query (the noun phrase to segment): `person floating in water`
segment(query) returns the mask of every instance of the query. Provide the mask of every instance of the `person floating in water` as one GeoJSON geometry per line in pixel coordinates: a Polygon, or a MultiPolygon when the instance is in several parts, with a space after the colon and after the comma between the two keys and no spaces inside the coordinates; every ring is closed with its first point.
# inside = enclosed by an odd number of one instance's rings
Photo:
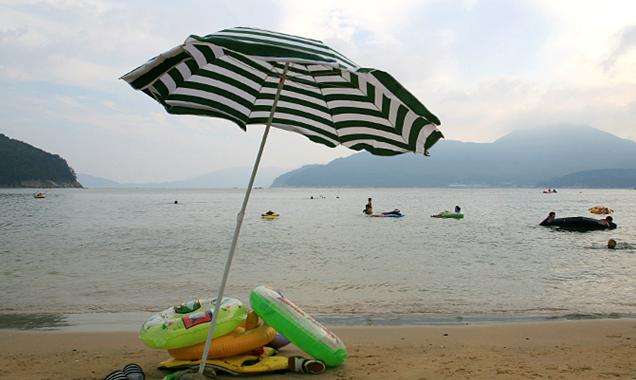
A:
{"type": "Polygon", "coordinates": [[[381,213],[384,215],[393,215],[400,216],[402,215],[400,210],[398,209],[394,209],[393,211],[383,212],[381,213]]]}
{"type": "Polygon", "coordinates": [[[175,199],[174,204],[178,204],[178,201],[176,200],[175,199]]]}
{"type": "Polygon", "coordinates": [[[556,213],[553,211],[551,211],[547,217],[539,224],[542,226],[547,226],[553,223],[556,217],[556,213]]]}
{"type": "Polygon", "coordinates": [[[368,198],[368,201],[363,212],[367,215],[371,215],[373,214],[372,199],[373,198],[368,198]]]}
{"type": "Polygon", "coordinates": [[[456,214],[459,214],[461,211],[461,207],[457,205],[456,205],[454,210],[456,214]]]}
{"type": "Polygon", "coordinates": [[[610,249],[616,249],[617,241],[613,239],[609,239],[607,243],[607,248],[610,249]]]}

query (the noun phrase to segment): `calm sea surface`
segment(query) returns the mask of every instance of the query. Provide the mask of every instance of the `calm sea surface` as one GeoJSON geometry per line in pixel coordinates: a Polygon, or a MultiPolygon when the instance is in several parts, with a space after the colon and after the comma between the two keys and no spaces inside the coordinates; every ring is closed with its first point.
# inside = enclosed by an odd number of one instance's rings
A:
{"type": "MultiPolygon", "coordinates": [[[[263,282],[281,290],[303,307],[330,322],[348,321],[372,323],[432,321],[447,318],[474,318],[497,319],[577,315],[600,316],[636,316],[636,190],[563,190],[557,194],[543,195],[540,189],[266,189],[253,192],[228,286],[228,294],[246,300],[249,290],[263,282]],[[550,210],[560,216],[588,215],[587,209],[599,203],[614,209],[618,230],[585,233],[559,232],[536,225],[550,210]],[[400,208],[407,216],[403,218],[366,218],[361,213],[368,196],[373,197],[376,211],[400,208]],[[464,221],[433,219],[429,215],[460,204],[466,215],[464,221]],[[282,217],[275,221],[262,221],[259,214],[269,209],[276,210],[282,217]],[[611,251],[603,248],[609,238],[619,240],[619,250],[611,251]]],[[[0,189],[0,298],[5,314],[72,315],[157,311],[192,298],[210,296],[217,288],[244,190],[133,190],[69,189],[49,190],[44,201],[32,198],[33,190],[0,189]]]]}

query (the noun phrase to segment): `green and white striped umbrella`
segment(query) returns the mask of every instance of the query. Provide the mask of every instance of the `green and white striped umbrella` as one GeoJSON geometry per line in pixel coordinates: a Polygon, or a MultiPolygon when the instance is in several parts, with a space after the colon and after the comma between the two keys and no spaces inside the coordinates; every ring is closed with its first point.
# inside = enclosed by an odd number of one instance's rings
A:
{"type": "MultiPolygon", "coordinates": [[[[317,40],[257,29],[240,27],[225,30],[203,37],[191,36],[182,44],[157,57],[122,77],[134,88],[144,92],[162,104],[169,113],[217,117],[231,120],[244,130],[248,124],[266,124],[259,149],[242,205],[237,217],[235,230],[215,304],[214,317],[218,314],[249,198],[269,131],[271,126],[303,134],[313,141],[332,147],[340,144],[356,150],[365,150],[377,155],[393,155],[408,152],[427,154],[427,150],[443,135],[437,128],[440,120],[391,76],[383,71],[359,67],[349,59],[317,40]]],[[[211,323],[202,357],[206,359],[215,327],[215,319],[211,323]]],[[[206,360],[201,360],[199,372],[203,372],[206,360]]]]}
{"type": "Polygon", "coordinates": [[[355,150],[366,150],[377,155],[392,155],[408,152],[425,153],[442,135],[438,128],[440,120],[391,76],[383,71],[359,67],[349,59],[325,45],[321,41],[258,29],[237,27],[202,37],[191,36],[182,44],[157,57],[122,77],[134,88],[143,91],[162,104],[169,113],[211,116],[231,120],[245,130],[247,124],[265,124],[273,105],[278,83],[288,62],[288,70],[271,125],[275,127],[303,134],[313,141],[332,147],[341,144],[355,150]]]}

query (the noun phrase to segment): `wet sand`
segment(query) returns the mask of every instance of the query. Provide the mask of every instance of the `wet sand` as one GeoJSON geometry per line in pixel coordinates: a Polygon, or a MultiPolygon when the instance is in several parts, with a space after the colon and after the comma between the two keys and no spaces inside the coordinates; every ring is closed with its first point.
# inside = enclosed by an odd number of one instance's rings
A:
{"type": "MultiPolygon", "coordinates": [[[[581,379],[636,379],[636,319],[615,320],[563,321],[490,325],[370,327],[337,327],[333,330],[346,342],[351,357],[344,366],[330,370],[319,379],[443,379],[448,378],[507,379],[530,378],[581,379]]],[[[165,352],[148,349],[141,344],[134,332],[103,332],[87,333],[2,330],[0,334],[0,378],[15,379],[101,379],[111,371],[131,362],[140,363],[151,380],[161,378],[163,374],[154,367],[168,356],[165,352]]],[[[307,375],[278,375],[262,377],[268,379],[291,378],[312,378],[307,375]]],[[[280,354],[299,354],[295,349],[284,349],[280,354]]]]}

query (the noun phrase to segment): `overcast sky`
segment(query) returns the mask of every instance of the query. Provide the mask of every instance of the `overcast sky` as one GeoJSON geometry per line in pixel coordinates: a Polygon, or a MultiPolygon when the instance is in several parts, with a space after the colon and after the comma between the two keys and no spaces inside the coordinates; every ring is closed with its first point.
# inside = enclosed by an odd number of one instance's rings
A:
{"type": "MultiPolygon", "coordinates": [[[[64,156],[76,171],[123,181],[177,180],[222,168],[251,166],[263,127],[249,125],[247,134],[229,122],[215,119],[167,115],[160,105],[117,78],[152,57],[182,43],[189,34],[205,35],[232,26],[252,26],[320,39],[363,66],[388,70],[442,120],[441,129],[448,139],[489,142],[514,129],[558,123],[586,124],[636,141],[636,1],[521,0],[411,1],[214,1],[34,1],[0,0],[0,132],[64,156]]],[[[262,165],[291,168],[310,163],[321,163],[353,152],[344,148],[330,149],[293,133],[275,130],[271,136],[262,165]]]]}

